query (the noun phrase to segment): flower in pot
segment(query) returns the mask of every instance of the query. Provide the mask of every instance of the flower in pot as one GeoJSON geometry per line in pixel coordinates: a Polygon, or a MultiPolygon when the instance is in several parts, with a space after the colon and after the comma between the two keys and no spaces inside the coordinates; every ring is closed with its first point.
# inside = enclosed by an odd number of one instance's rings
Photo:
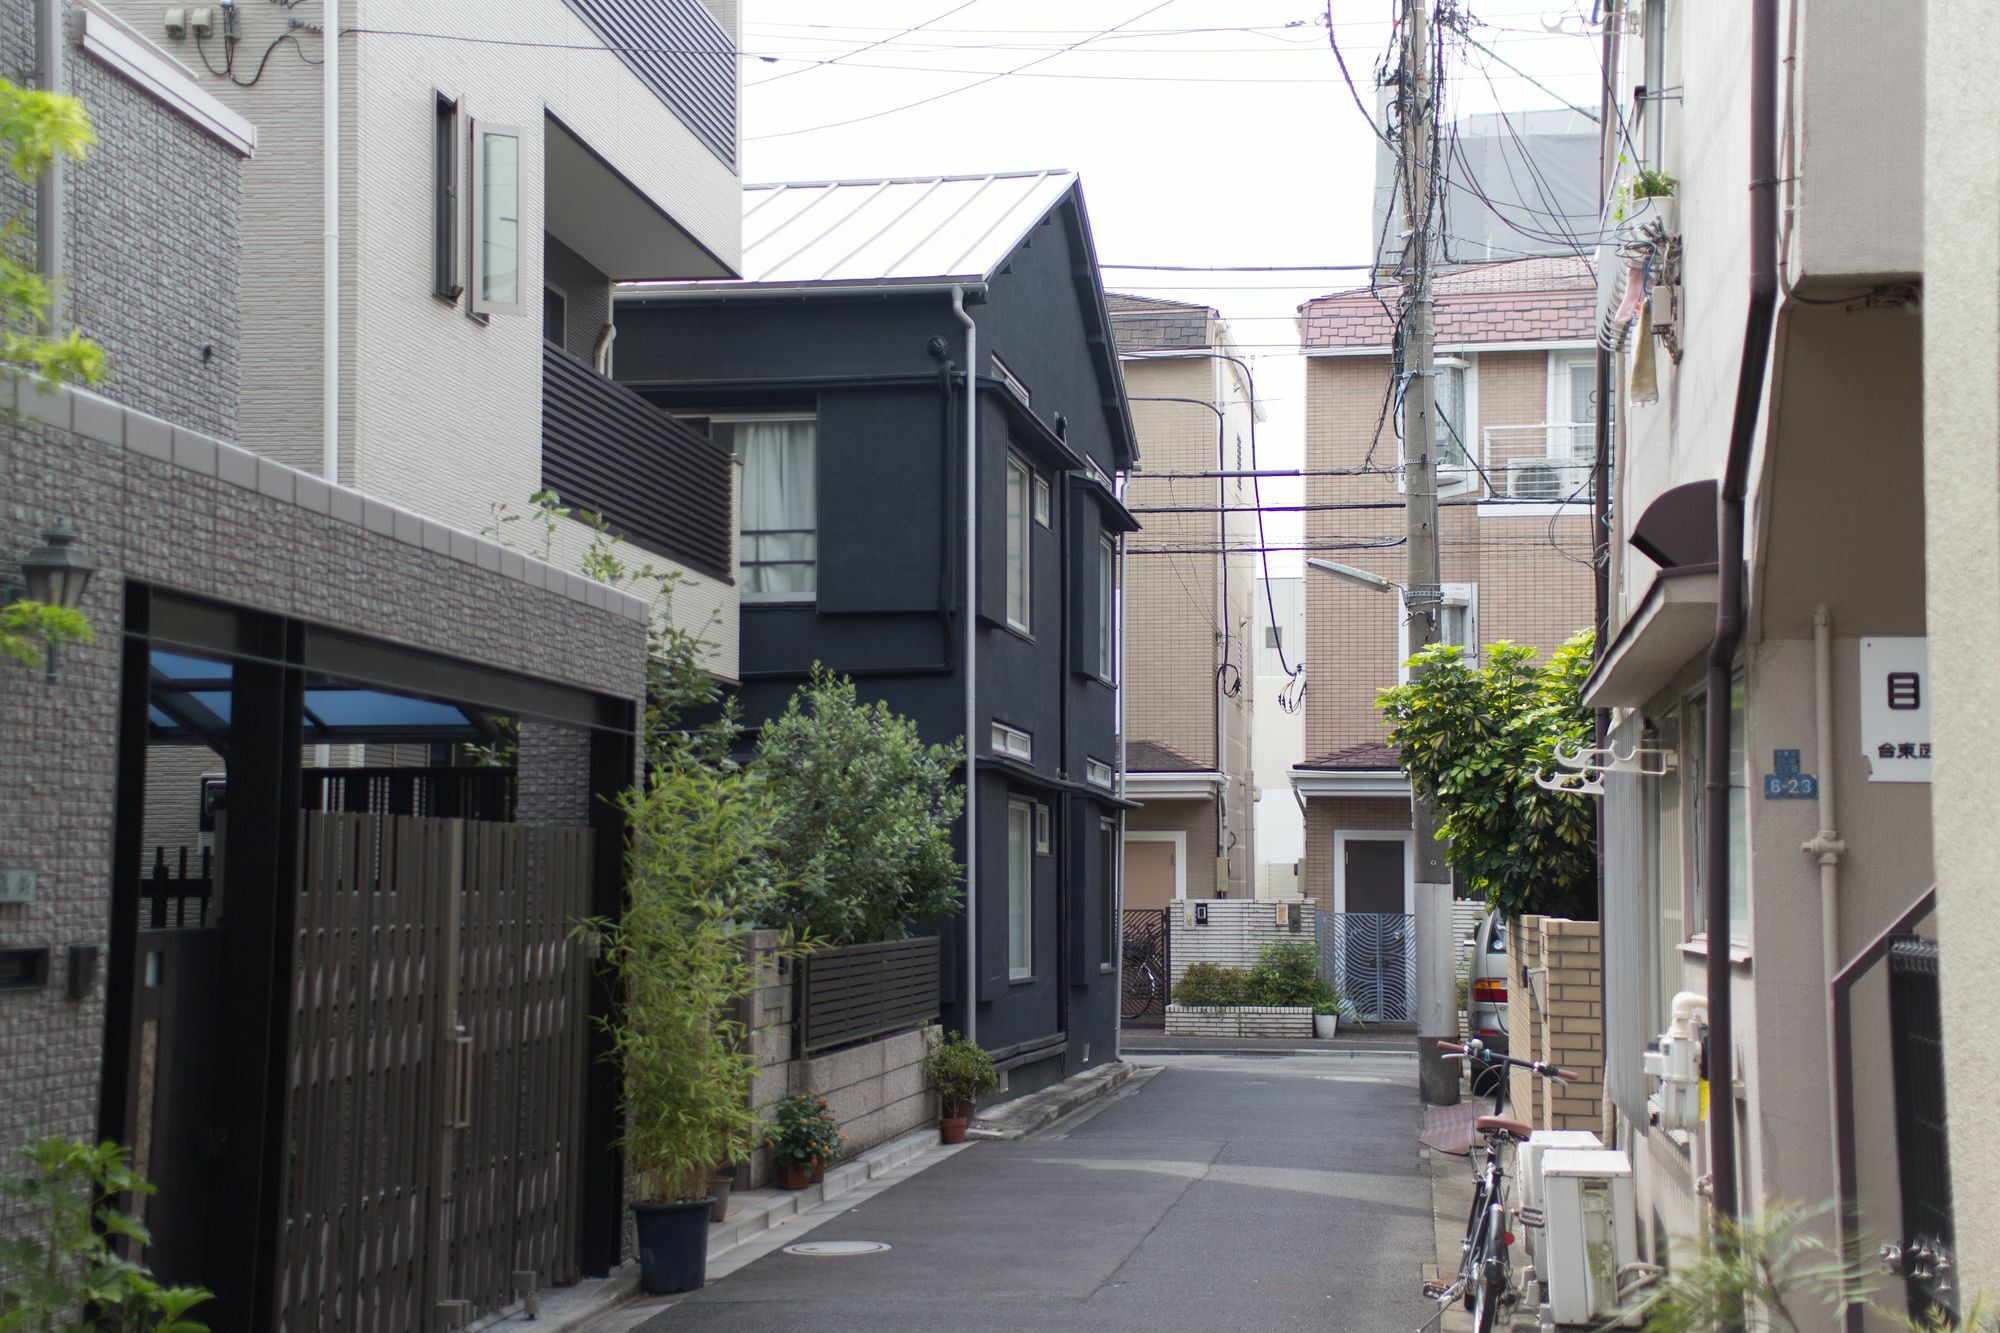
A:
{"type": "Polygon", "coordinates": [[[990,1054],[955,1031],[938,1038],[932,1036],[920,1067],[927,1083],[939,1096],[941,1141],[947,1144],[962,1143],[978,1097],[997,1085],[997,1073],[990,1054]]]}
{"type": "Polygon", "coordinates": [[[616,979],[621,1003],[601,1024],[622,1077],[624,1131],[620,1143],[628,1164],[641,1259],[641,1287],[650,1295],[697,1289],[705,1282],[711,1176],[717,1163],[738,1160],[756,1145],[759,1123],[749,1101],[755,1066],[742,1023],[732,1015],[756,985],[746,937],[758,901],[769,893],[762,873],[771,840],[769,808],[741,773],[680,758],[657,766],[644,784],[619,798],[628,829],[628,901],[622,918],[582,921],[576,933],[597,943],[602,964],[616,979]]]}
{"type": "Polygon", "coordinates": [[[780,1186],[787,1189],[802,1189],[820,1177],[826,1164],[837,1156],[844,1142],[828,1104],[818,1094],[807,1091],[789,1095],[777,1103],[772,1121],[765,1133],[765,1139],[771,1148],[780,1186]]]}
{"type": "Polygon", "coordinates": [[[1328,988],[1324,996],[1315,1000],[1313,1004],[1314,1024],[1314,1037],[1321,1039],[1333,1038],[1337,1033],[1342,1001],[1338,993],[1328,988]]]}

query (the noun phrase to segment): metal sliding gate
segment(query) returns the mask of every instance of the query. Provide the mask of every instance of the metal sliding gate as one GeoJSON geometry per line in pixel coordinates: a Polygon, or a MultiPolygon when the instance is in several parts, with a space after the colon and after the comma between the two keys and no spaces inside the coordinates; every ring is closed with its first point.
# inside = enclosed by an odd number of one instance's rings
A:
{"type": "Polygon", "coordinates": [[[1945,1071],[1942,1042],[1938,944],[1934,940],[1912,935],[1891,939],[1888,952],[1889,1006],[1903,1231],[1897,1257],[1908,1288],[1908,1311],[1922,1321],[1942,1312],[1956,1321],[1958,1295],[1953,1277],[1955,1233],[1945,1117],[1945,1071]]]}
{"type": "Polygon", "coordinates": [[[1344,1011],[1362,1020],[1382,1022],[1409,1022],[1415,1019],[1415,931],[1413,914],[1322,912],[1317,916],[1321,976],[1342,995],[1344,1011]]]}
{"type": "Polygon", "coordinates": [[[588,963],[571,927],[588,909],[592,846],[588,829],[399,816],[306,814],[296,922],[291,1060],[285,1075],[288,1148],[277,1288],[277,1327],[399,1333],[454,1327],[509,1303],[524,1285],[574,1281],[577,1275],[588,963]]]}

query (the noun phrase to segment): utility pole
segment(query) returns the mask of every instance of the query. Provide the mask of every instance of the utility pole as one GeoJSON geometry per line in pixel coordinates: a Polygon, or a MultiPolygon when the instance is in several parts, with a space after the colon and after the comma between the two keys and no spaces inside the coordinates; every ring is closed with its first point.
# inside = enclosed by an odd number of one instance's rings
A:
{"type": "MultiPolygon", "coordinates": [[[[1438,525],[1434,337],[1431,271],[1436,99],[1432,75],[1430,0],[1404,0],[1404,46],[1400,82],[1405,251],[1401,275],[1405,308],[1403,345],[1404,471],[1408,571],[1406,599],[1412,649],[1420,650],[1438,642],[1441,587],[1438,525]]],[[[1443,1106],[1459,1101],[1459,1065],[1440,1058],[1437,1042],[1456,1038],[1454,966],[1450,925],[1450,878],[1437,837],[1437,815],[1429,802],[1412,794],[1419,1086],[1426,1103],[1443,1106]]]]}

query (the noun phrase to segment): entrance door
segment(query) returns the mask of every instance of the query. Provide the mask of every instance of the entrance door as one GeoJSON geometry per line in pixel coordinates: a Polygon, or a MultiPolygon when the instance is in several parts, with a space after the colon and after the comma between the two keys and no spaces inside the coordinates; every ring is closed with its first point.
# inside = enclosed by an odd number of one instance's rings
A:
{"type": "Polygon", "coordinates": [[[1125,906],[1126,910],[1163,909],[1175,901],[1178,874],[1177,845],[1172,841],[1128,839],[1125,844],[1125,906]]]}
{"type": "Polygon", "coordinates": [[[1342,912],[1333,918],[1337,958],[1334,982],[1355,1014],[1373,1021],[1409,1021],[1414,1015],[1412,1000],[1413,965],[1411,920],[1408,910],[1405,862],[1409,846],[1403,838],[1347,838],[1342,840],[1342,912]]]}

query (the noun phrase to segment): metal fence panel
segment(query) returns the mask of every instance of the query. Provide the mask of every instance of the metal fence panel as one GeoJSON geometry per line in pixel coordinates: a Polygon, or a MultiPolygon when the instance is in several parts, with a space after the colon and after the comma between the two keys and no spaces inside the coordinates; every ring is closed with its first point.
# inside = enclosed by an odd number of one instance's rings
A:
{"type": "Polygon", "coordinates": [[[1318,926],[1321,976],[1342,995],[1344,1012],[1365,1021],[1408,1022],[1415,1019],[1415,916],[1400,914],[1320,912],[1318,926]]]}
{"type": "Polygon", "coordinates": [[[1170,909],[1125,909],[1122,914],[1121,1020],[1128,1025],[1163,1027],[1172,979],[1170,909]]]}
{"type": "Polygon", "coordinates": [[[801,964],[799,987],[799,1026],[802,1054],[808,1055],[914,1029],[940,1014],[940,965],[938,936],[821,949],[807,956],[801,964]]]}

